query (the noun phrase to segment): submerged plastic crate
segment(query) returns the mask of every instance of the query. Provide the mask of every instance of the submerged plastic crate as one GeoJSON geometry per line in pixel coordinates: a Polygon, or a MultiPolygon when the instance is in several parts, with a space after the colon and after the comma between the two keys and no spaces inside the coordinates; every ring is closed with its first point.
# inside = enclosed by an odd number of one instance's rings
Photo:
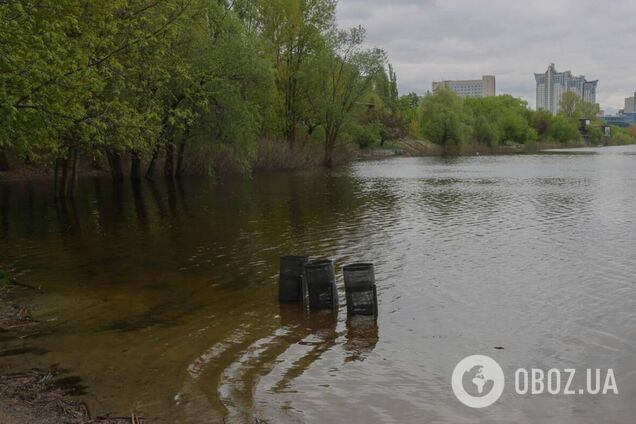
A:
{"type": "Polygon", "coordinates": [[[344,266],[343,270],[345,286],[347,306],[347,311],[349,315],[372,315],[377,317],[377,296],[374,272],[374,268],[372,263],[357,263],[344,266]]]}
{"type": "Polygon", "coordinates": [[[309,305],[309,309],[327,309],[336,310],[338,306],[338,299],[336,285],[334,262],[331,260],[321,260],[319,261],[310,262],[305,265],[305,270],[306,286],[308,291],[309,305]]]}
{"type": "Polygon", "coordinates": [[[279,301],[284,302],[302,302],[304,299],[304,292],[303,281],[304,267],[308,260],[307,256],[281,256],[280,261],[279,290],[279,301]]]}

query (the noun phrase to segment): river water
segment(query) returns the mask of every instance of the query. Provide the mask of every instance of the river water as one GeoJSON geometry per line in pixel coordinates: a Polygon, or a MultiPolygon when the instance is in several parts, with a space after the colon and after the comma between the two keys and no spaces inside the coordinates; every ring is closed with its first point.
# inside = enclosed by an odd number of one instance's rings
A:
{"type": "Polygon", "coordinates": [[[134,410],[165,423],[252,422],[257,417],[271,422],[442,423],[500,422],[627,423],[636,420],[636,147],[613,147],[542,155],[457,158],[399,158],[356,163],[346,169],[258,174],[251,179],[185,180],[180,183],[115,187],[107,180],[82,180],[74,203],[55,206],[48,183],[26,182],[0,185],[0,268],[9,269],[24,283],[42,287],[42,293],[28,296],[43,330],[23,339],[1,338],[0,371],[57,365],[78,381],[77,392],[96,414],[112,412],[124,415],[134,410]],[[336,259],[341,301],[339,315],[307,314],[294,305],[282,307],[277,302],[278,256],[299,253],[336,259]],[[514,373],[517,368],[577,368],[577,379],[589,368],[614,369],[619,395],[521,395],[514,392],[514,373]],[[473,354],[485,354],[499,362],[507,378],[502,398],[486,409],[471,409],[459,403],[450,387],[451,372],[460,359],[473,354]],[[357,260],[375,262],[380,312],[378,320],[347,320],[340,268],[357,260]]]}

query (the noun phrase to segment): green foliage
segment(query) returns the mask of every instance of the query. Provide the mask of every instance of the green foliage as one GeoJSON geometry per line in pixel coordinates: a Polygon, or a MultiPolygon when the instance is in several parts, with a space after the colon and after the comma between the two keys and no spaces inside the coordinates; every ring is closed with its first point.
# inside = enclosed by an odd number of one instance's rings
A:
{"type": "Polygon", "coordinates": [[[291,143],[323,134],[326,151],[332,151],[337,138],[348,138],[346,131],[361,133],[376,133],[383,140],[400,136],[403,125],[399,115],[397,77],[381,50],[363,50],[364,30],[338,31],[335,19],[336,0],[262,0],[250,1],[182,0],[167,2],[151,0],[76,1],[72,0],[25,0],[0,3],[0,152],[9,151],[33,162],[38,159],[47,162],[69,158],[78,150],[91,157],[106,151],[109,160],[129,151],[135,158],[165,156],[166,172],[177,145],[190,145],[213,156],[221,150],[247,170],[258,138],[285,139],[291,143]],[[368,117],[360,100],[372,94],[378,98],[377,116],[368,117]]]}
{"type": "MultiPolygon", "coordinates": [[[[593,144],[603,141],[597,127],[598,108],[568,93],[563,97],[561,117],[554,117],[543,111],[531,112],[524,101],[507,96],[463,100],[446,89],[421,97],[414,93],[398,96],[397,76],[384,51],[364,47],[365,29],[339,30],[336,23],[336,0],[183,0],[167,1],[145,0],[36,0],[0,1],[0,168],[6,168],[6,156],[60,165],[65,176],[70,161],[79,156],[107,157],[114,177],[123,155],[130,155],[138,169],[141,159],[149,160],[148,176],[158,158],[163,161],[165,176],[175,175],[174,155],[180,165],[186,148],[196,151],[195,161],[205,161],[200,168],[214,172],[218,156],[247,171],[257,151],[257,141],[266,139],[288,144],[291,153],[295,144],[321,141],[324,145],[324,164],[332,164],[336,144],[351,141],[363,148],[407,137],[426,137],[451,153],[468,141],[493,147],[507,143],[524,144],[550,139],[566,142],[580,139],[576,120],[586,116],[594,121],[588,133],[593,144]]],[[[617,131],[619,142],[632,138],[627,132],[617,131]]]]}
{"type": "Polygon", "coordinates": [[[379,144],[381,139],[380,132],[376,126],[372,125],[361,125],[354,122],[348,130],[348,132],[351,137],[353,142],[360,148],[367,148],[379,144]]]}
{"type": "Polygon", "coordinates": [[[524,144],[530,141],[536,140],[537,134],[535,130],[530,127],[529,123],[522,115],[508,111],[503,113],[502,124],[502,138],[504,142],[508,142],[520,144],[524,144]]]}
{"type": "Polygon", "coordinates": [[[257,17],[259,31],[265,41],[268,55],[273,61],[277,89],[276,96],[276,121],[279,125],[274,128],[275,133],[284,137],[293,145],[296,139],[297,126],[302,122],[308,120],[309,109],[308,98],[303,94],[307,92],[306,75],[312,73],[309,62],[312,58],[323,53],[327,47],[327,35],[335,30],[335,0],[258,0],[257,5],[257,17]]]}
{"type": "Polygon", "coordinates": [[[473,140],[478,143],[482,143],[493,147],[499,144],[525,144],[535,141],[538,136],[530,121],[531,113],[528,108],[526,102],[508,95],[492,97],[467,99],[466,103],[474,118],[474,129],[473,140]]]}
{"type": "Polygon", "coordinates": [[[603,140],[603,131],[601,127],[597,122],[596,124],[588,128],[587,134],[589,138],[589,143],[592,145],[596,146],[601,144],[603,140]]]}
{"type": "Polygon", "coordinates": [[[570,92],[563,93],[559,108],[559,115],[565,116],[566,118],[574,120],[585,118],[593,120],[597,120],[597,117],[600,111],[598,105],[584,101],[574,92],[570,92]]]}
{"type": "Polygon", "coordinates": [[[549,137],[553,140],[564,144],[581,140],[581,135],[579,131],[577,123],[571,120],[569,120],[565,117],[560,115],[555,117],[550,124],[549,131],[549,137]]]}
{"type": "Polygon", "coordinates": [[[491,120],[482,115],[477,115],[473,121],[473,139],[478,143],[484,144],[490,147],[494,147],[498,145],[501,139],[500,129],[499,128],[496,121],[491,120]]]}
{"type": "Polygon", "coordinates": [[[465,107],[462,99],[450,90],[446,89],[439,89],[432,93],[427,93],[422,100],[421,104],[423,136],[428,140],[443,147],[445,152],[451,153],[457,149],[469,139],[471,127],[471,116],[465,107]]]}
{"type": "Polygon", "coordinates": [[[405,130],[406,136],[413,139],[419,139],[422,135],[420,105],[420,97],[414,92],[401,96],[398,101],[399,113],[402,119],[405,130]]]}
{"type": "Polygon", "coordinates": [[[328,166],[332,166],[334,148],[348,122],[354,118],[354,112],[363,98],[372,88],[372,83],[383,70],[386,63],[386,53],[379,49],[364,49],[363,44],[366,33],[361,26],[348,31],[334,30],[329,34],[327,47],[317,55],[310,60],[308,69],[312,70],[303,75],[307,82],[307,97],[316,121],[325,129],[325,152],[324,163],[328,166]]]}
{"type": "Polygon", "coordinates": [[[618,145],[633,144],[636,142],[636,138],[633,134],[633,130],[630,131],[630,128],[623,128],[615,126],[611,126],[611,144],[618,145]]]}
{"type": "Polygon", "coordinates": [[[540,139],[545,139],[549,136],[550,126],[553,121],[553,117],[551,113],[546,110],[540,109],[533,113],[532,125],[537,134],[540,139]]]}

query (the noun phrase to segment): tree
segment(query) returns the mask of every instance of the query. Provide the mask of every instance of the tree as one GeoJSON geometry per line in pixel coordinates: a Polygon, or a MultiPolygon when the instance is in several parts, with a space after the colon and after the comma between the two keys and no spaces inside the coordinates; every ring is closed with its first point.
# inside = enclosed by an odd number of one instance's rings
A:
{"type": "Polygon", "coordinates": [[[296,141],[296,132],[298,125],[306,119],[306,110],[307,106],[301,74],[304,72],[307,62],[325,47],[325,35],[335,28],[335,16],[336,0],[261,0],[259,4],[260,8],[260,30],[263,36],[268,42],[270,54],[274,61],[275,77],[279,95],[278,102],[279,118],[283,135],[293,147],[296,141]]]}
{"type": "Polygon", "coordinates": [[[360,115],[357,120],[363,125],[369,128],[376,132],[381,146],[387,141],[401,139],[407,134],[408,127],[402,116],[402,112],[397,89],[397,78],[390,63],[387,70],[378,73],[372,84],[370,92],[361,99],[362,106],[360,115]]]}
{"type": "Polygon", "coordinates": [[[385,140],[401,136],[404,127],[397,89],[397,77],[381,51],[362,49],[363,29],[342,33],[335,28],[335,0],[237,0],[232,2],[212,0],[121,0],[106,2],[94,0],[21,0],[0,2],[0,171],[9,167],[8,157],[35,163],[54,164],[57,197],[73,196],[79,160],[87,159],[100,168],[105,161],[114,181],[124,179],[126,158],[130,157],[130,174],[133,181],[142,178],[142,162],[148,160],[146,176],[151,177],[163,159],[163,174],[169,179],[182,173],[186,156],[208,170],[222,159],[248,170],[258,138],[284,136],[292,146],[304,125],[308,136],[319,127],[325,135],[325,163],[332,163],[334,144],[355,124],[385,140]],[[379,99],[374,113],[366,113],[360,103],[371,93],[379,99]]]}
{"type": "Polygon", "coordinates": [[[581,137],[578,127],[573,121],[569,120],[563,116],[560,115],[555,117],[550,127],[550,137],[554,140],[564,144],[574,141],[579,141],[581,137]]]}
{"type": "MultiPolygon", "coordinates": [[[[151,82],[161,85],[166,74],[159,64],[167,54],[165,41],[170,40],[177,23],[191,10],[192,1],[159,2],[146,0],[123,2],[25,0],[0,6],[0,39],[7,41],[8,50],[0,55],[6,59],[0,79],[2,103],[7,110],[7,122],[0,123],[0,131],[8,130],[14,151],[33,160],[41,157],[46,161],[51,155],[55,160],[56,193],[59,197],[72,196],[80,150],[89,153],[104,148],[115,179],[120,178],[120,149],[133,149],[144,145],[157,134],[156,104],[151,82]]],[[[0,134],[1,145],[7,144],[4,134],[0,134]]]]}
{"type": "Polygon", "coordinates": [[[157,89],[160,107],[161,129],[146,176],[152,179],[153,167],[160,149],[165,150],[164,177],[181,176],[186,146],[195,138],[199,146],[210,151],[217,149],[220,144],[233,144],[232,148],[227,150],[245,170],[261,120],[256,109],[265,103],[264,99],[271,97],[273,78],[268,62],[259,51],[263,46],[255,33],[247,32],[240,18],[232,9],[222,3],[206,0],[201,0],[196,10],[189,19],[182,20],[178,28],[178,33],[169,49],[171,53],[162,64],[171,77],[157,89]]]}
{"type": "Polygon", "coordinates": [[[591,119],[596,119],[600,111],[599,106],[581,99],[575,92],[569,91],[563,94],[559,107],[559,114],[569,119],[574,119],[576,120],[584,118],[591,119]]]}
{"type": "Polygon", "coordinates": [[[552,114],[546,110],[540,109],[535,111],[532,118],[532,125],[538,136],[543,139],[547,137],[549,133],[550,128],[553,118],[552,114]]]}
{"type": "Polygon", "coordinates": [[[563,94],[561,98],[559,105],[559,114],[567,118],[573,119],[577,119],[577,105],[579,102],[579,96],[574,92],[568,91],[563,94]]]}
{"type": "Polygon", "coordinates": [[[537,135],[533,128],[530,127],[528,121],[521,115],[510,110],[504,112],[501,120],[502,126],[502,137],[503,141],[524,144],[536,140],[537,135]]]}
{"type": "Polygon", "coordinates": [[[432,93],[428,93],[424,97],[421,104],[423,134],[425,138],[443,147],[445,154],[456,153],[461,146],[467,141],[470,134],[470,115],[464,107],[463,101],[460,97],[450,90],[445,88],[441,88],[432,93]]]}
{"type": "Polygon", "coordinates": [[[400,114],[406,128],[406,135],[414,139],[421,137],[422,132],[421,125],[420,98],[416,93],[412,92],[399,98],[399,104],[400,114]]]}
{"type": "Polygon", "coordinates": [[[323,163],[327,166],[333,166],[333,154],[336,143],[346,122],[352,118],[352,113],[359,101],[371,89],[373,80],[384,68],[386,61],[386,53],[379,49],[366,50],[362,46],[365,36],[365,31],[361,26],[348,31],[336,30],[330,34],[328,45],[311,63],[310,69],[315,70],[307,77],[311,82],[308,97],[313,112],[324,129],[325,137],[325,151],[323,163]]]}
{"type": "Polygon", "coordinates": [[[473,139],[478,143],[484,144],[490,147],[494,147],[498,145],[501,137],[499,129],[496,121],[493,121],[482,115],[477,115],[473,121],[473,139]]]}

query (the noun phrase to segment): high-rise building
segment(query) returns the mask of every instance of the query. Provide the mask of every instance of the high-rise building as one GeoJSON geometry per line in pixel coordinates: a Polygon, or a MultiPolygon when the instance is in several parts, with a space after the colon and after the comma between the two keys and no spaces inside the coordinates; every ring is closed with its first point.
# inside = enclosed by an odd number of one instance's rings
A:
{"type": "Polygon", "coordinates": [[[446,87],[462,97],[481,97],[496,96],[496,87],[495,76],[487,75],[480,80],[448,80],[437,82],[433,82],[432,87],[434,92],[438,87],[446,87]]]}
{"type": "Polygon", "coordinates": [[[548,110],[553,114],[557,114],[559,110],[561,99],[564,93],[571,91],[587,102],[596,103],[596,88],[599,80],[591,81],[587,81],[584,76],[573,76],[572,71],[557,72],[554,64],[552,62],[545,73],[535,73],[536,85],[536,108],[548,110]]]}
{"type": "Polygon", "coordinates": [[[633,97],[629,97],[625,99],[624,109],[623,112],[626,113],[636,113],[636,92],[635,92],[633,97]]]}

